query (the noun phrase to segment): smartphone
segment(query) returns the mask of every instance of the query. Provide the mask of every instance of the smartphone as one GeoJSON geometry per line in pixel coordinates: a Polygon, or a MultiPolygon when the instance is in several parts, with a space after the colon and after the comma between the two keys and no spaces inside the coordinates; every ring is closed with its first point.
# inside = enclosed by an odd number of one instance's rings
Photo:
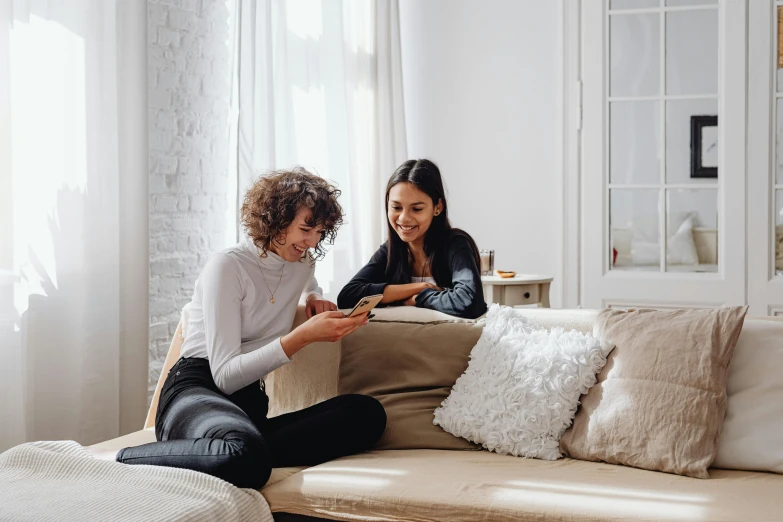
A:
{"type": "Polygon", "coordinates": [[[369,296],[361,298],[357,303],[350,313],[346,314],[346,317],[354,317],[361,314],[369,312],[376,306],[379,304],[383,297],[382,293],[377,295],[369,296]]]}

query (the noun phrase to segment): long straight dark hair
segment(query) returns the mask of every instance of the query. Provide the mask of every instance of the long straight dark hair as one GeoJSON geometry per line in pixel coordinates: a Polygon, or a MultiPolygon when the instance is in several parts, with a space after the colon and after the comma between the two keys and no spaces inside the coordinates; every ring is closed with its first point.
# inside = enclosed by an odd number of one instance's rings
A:
{"type": "Polygon", "coordinates": [[[434,206],[442,201],[442,211],[433,219],[424,239],[424,252],[427,257],[431,273],[437,285],[443,288],[451,286],[452,281],[447,256],[449,240],[458,235],[465,237],[471,246],[476,263],[480,266],[479,252],[475,242],[468,233],[452,227],[448,217],[448,207],[440,171],[435,163],[427,159],[407,160],[396,169],[388,181],[385,199],[388,233],[387,245],[388,253],[386,272],[386,280],[393,284],[403,284],[411,282],[412,270],[412,255],[404,242],[388,220],[390,190],[399,183],[409,183],[429,196],[434,206]]]}

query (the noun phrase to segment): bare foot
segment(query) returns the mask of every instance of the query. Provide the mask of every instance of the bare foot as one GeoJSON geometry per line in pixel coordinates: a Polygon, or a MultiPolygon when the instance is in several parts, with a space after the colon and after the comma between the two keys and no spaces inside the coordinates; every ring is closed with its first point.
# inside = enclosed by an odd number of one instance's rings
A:
{"type": "Polygon", "coordinates": [[[102,460],[116,462],[116,459],[118,452],[117,450],[113,450],[97,447],[85,447],[84,449],[88,451],[93,457],[102,460]]]}

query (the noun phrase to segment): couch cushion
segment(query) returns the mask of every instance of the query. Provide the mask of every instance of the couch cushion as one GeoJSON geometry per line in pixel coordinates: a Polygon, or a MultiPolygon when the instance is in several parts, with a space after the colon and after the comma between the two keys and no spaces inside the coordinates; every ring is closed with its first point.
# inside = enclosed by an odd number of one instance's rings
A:
{"type": "Polygon", "coordinates": [[[596,384],[584,397],[573,424],[561,438],[561,448],[565,454],[575,458],[600,461],[704,478],[717,453],[717,442],[725,414],[727,369],[743,324],[747,307],[664,311],[652,310],[605,310],[599,314],[595,335],[616,345],[596,384]]]}
{"type": "MultiPolygon", "coordinates": [[[[271,417],[303,409],[336,396],[338,391],[338,371],[341,342],[328,343],[322,342],[309,345],[295,355],[292,362],[277,369],[265,378],[266,390],[270,398],[269,415],[271,417]]],[[[394,321],[402,323],[418,323],[460,320],[437,311],[405,306],[383,308],[376,308],[373,312],[376,316],[373,321],[394,321]]],[[[306,319],[304,307],[299,306],[292,328],[302,324],[306,319]]]]}
{"type": "Polygon", "coordinates": [[[416,322],[386,321],[379,317],[342,340],[338,391],[342,394],[355,393],[373,396],[383,404],[387,415],[386,431],[376,446],[377,449],[477,449],[476,445],[446,432],[433,424],[433,412],[449,394],[455,382],[467,367],[470,353],[481,335],[482,327],[473,321],[447,319],[434,322],[416,322]]]}
{"type": "Polygon", "coordinates": [[[783,320],[774,318],[755,319],[746,318],[729,367],[728,392],[728,406],[714,466],[723,468],[768,471],[783,473],[783,320]]]}
{"type": "Polygon", "coordinates": [[[710,481],[599,463],[564,459],[556,461],[517,458],[488,452],[468,452],[429,450],[402,451],[378,451],[340,459],[307,469],[265,489],[263,493],[274,513],[285,512],[342,521],[442,521],[447,522],[504,521],[601,521],[605,520],[750,521],[779,520],[779,495],[783,488],[783,475],[725,470],[710,470],[710,481]]]}

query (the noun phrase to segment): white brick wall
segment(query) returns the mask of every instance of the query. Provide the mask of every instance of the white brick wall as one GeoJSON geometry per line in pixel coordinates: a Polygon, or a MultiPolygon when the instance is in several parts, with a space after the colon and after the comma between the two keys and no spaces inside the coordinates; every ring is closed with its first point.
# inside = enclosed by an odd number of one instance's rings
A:
{"type": "Polygon", "coordinates": [[[229,96],[229,13],[226,0],[148,0],[149,155],[150,183],[150,362],[149,384],[150,398],[157,382],[168,347],[180,317],[180,310],[190,299],[196,277],[209,255],[225,245],[225,219],[229,184],[227,171],[229,96]]]}

